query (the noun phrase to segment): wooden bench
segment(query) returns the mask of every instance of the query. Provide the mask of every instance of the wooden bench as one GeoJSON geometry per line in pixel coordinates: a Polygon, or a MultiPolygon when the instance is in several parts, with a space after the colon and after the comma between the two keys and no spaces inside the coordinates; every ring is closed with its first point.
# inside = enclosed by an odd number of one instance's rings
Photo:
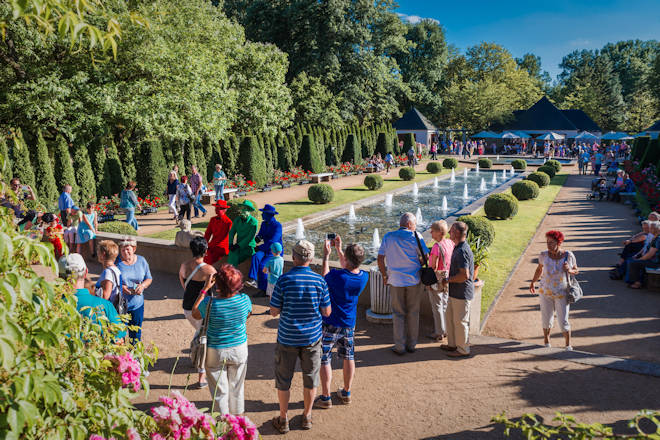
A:
{"type": "Polygon", "coordinates": [[[647,282],[647,286],[649,290],[660,291],[660,269],[655,269],[646,267],[647,282]]]}
{"type": "Polygon", "coordinates": [[[625,204],[632,204],[635,198],[636,192],[620,192],[619,194],[621,198],[621,202],[625,204]]]}
{"type": "MultiPolygon", "coordinates": [[[[215,197],[215,192],[213,189],[202,194],[201,200],[202,204],[206,205],[211,204],[215,197]]],[[[231,199],[231,194],[235,193],[239,190],[236,188],[224,188],[223,195],[227,201],[228,200],[231,199]]]]}
{"type": "Polygon", "coordinates": [[[310,176],[312,183],[319,183],[322,181],[329,182],[333,173],[320,173],[316,174],[311,174],[310,176]]]}

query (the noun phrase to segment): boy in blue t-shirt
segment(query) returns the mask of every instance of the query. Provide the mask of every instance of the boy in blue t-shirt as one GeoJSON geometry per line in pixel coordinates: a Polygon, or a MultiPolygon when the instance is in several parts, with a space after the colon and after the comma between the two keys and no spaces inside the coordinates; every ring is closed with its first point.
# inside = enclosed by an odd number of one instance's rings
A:
{"type": "Polygon", "coordinates": [[[267,263],[263,270],[264,273],[268,274],[268,280],[266,294],[269,298],[271,297],[276,283],[283,271],[284,261],[281,255],[282,249],[282,245],[277,242],[271,244],[270,249],[273,254],[273,256],[267,263]]]}
{"type": "Polygon", "coordinates": [[[365,250],[359,244],[349,244],[343,252],[341,246],[341,238],[337,235],[333,241],[326,240],[324,252],[322,272],[329,289],[332,312],[328,317],[323,317],[322,353],[320,374],[322,390],[321,394],[315,402],[314,407],[326,409],[333,407],[329,388],[332,380],[332,373],[331,360],[333,347],[337,345],[337,355],[343,359],[344,387],[337,391],[338,398],[345,404],[349,404],[351,400],[351,386],[355,372],[354,349],[354,331],[356,320],[357,305],[359,296],[366,286],[370,275],[359,268],[365,257],[365,250]],[[342,269],[329,269],[329,257],[333,244],[337,251],[342,269]]]}

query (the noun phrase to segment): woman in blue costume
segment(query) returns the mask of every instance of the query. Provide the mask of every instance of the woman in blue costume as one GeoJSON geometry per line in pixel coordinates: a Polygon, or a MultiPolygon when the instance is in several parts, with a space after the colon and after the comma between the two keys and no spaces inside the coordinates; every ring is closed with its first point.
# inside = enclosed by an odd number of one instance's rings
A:
{"type": "Polygon", "coordinates": [[[251,280],[246,283],[254,287],[258,287],[264,293],[267,288],[267,275],[263,273],[263,269],[272,255],[270,248],[272,243],[278,243],[283,246],[282,237],[282,225],[274,218],[278,213],[272,205],[266,204],[263,209],[259,209],[262,213],[262,222],[258,233],[255,239],[259,244],[254,255],[252,257],[252,261],[249,276],[251,280]]]}

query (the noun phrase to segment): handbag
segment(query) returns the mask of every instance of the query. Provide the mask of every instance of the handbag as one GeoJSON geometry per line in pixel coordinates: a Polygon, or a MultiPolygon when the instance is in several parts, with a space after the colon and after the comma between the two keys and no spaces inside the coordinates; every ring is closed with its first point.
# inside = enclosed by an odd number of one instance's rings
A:
{"type": "MultiPolygon", "coordinates": [[[[566,279],[567,283],[567,289],[566,293],[568,302],[570,304],[576,303],[583,296],[583,292],[577,280],[574,275],[565,272],[566,279]]],[[[567,262],[568,252],[564,260],[567,262]]]]}
{"type": "MultiPolygon", "coordinates": [[[[448,285],[443,286],[441,280],[448,277],[448,270],[437,270],[434,268],[435,273],[438,280],[438,282],[430,286],[428,286],[431,291],[435,293],[448,293],[448,285]]],[[[442,266],[444,267],[444,255],[441,248],[439,251],[439,258],[442,262],[442,266]]]]}
{"type": "Polygon", "coordinates": [[[435,270],[428,266],[428,261],[426,255],[423,250],[417,232],[414,232],[415,237],[423,260],[423,264],[420,273],[421,282],[426,286],[430,286],[434,284],[438,283],[438,279],[436,275],[435,270]]]}
{"type": "Polygon", "coordinates": [[[209,297],[209,301],[207,305],[206,313],[199,331],[194,337],[190,345],[190,358],[192,363],[195,368],[200,369],[205,368],[205,361],[207,353],[207,331],[211,305],[213,298],[209,297]]]}

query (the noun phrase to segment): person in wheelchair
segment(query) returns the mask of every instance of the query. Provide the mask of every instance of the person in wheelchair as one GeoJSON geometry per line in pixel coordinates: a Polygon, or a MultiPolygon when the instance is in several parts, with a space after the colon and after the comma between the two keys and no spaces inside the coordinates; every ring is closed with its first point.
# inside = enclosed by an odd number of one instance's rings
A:
{"type": "Polygon", "coordinates": [[[592,200],[598,198],[598,200],[603,200],[607,195],[607,191],[606,178],[600,178],[593,179],[591,185],[591,193],[587,195],[587,200],[592,200]]]}

